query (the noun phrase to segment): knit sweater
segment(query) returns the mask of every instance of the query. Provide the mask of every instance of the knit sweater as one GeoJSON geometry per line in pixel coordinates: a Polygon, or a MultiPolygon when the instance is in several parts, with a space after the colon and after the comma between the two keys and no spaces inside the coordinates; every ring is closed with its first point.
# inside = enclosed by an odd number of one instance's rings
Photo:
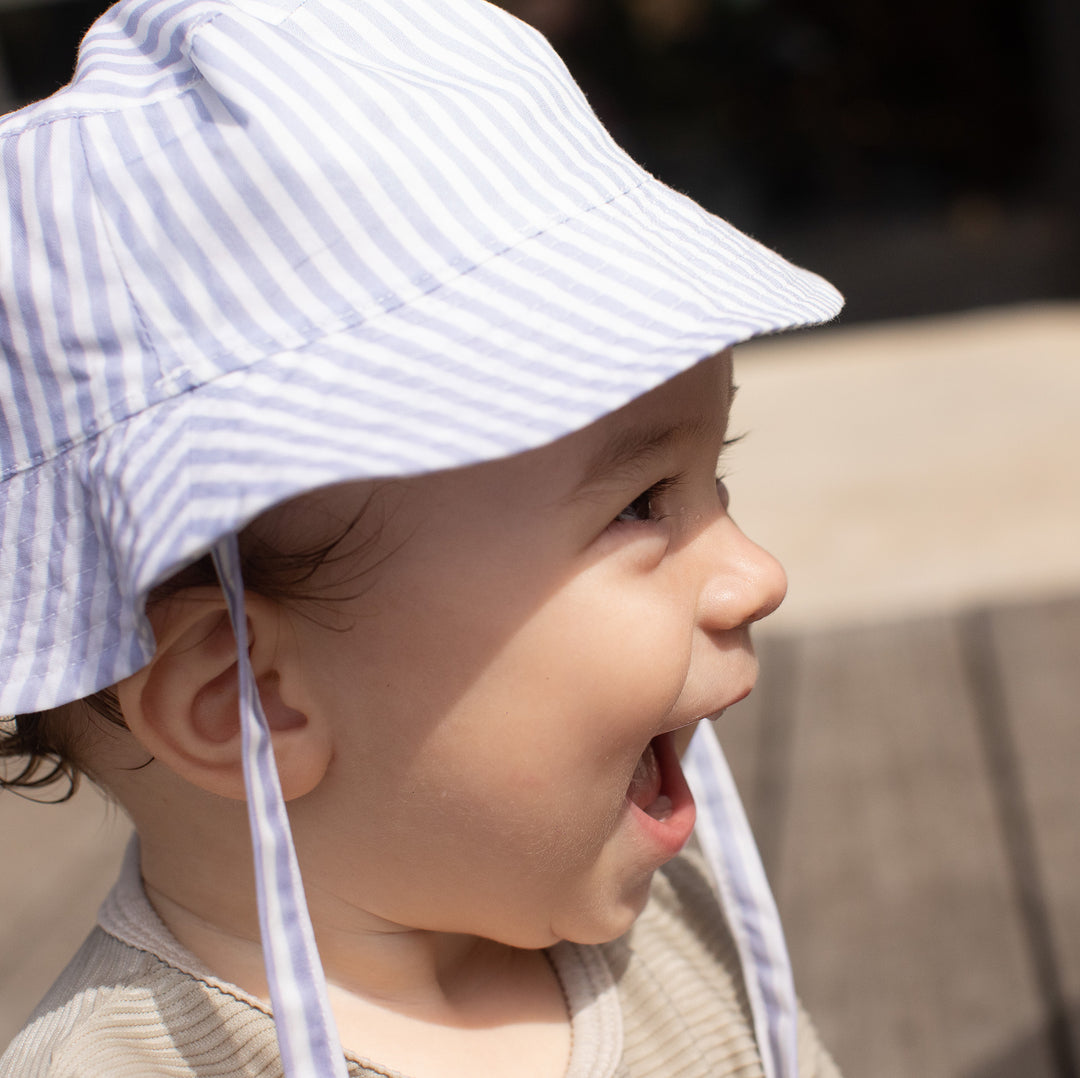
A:
{"type": "MultiPolygon", "coordinates": [[[[0,1078],[278,1078],[282,1072],[269,1005],[217,977],[173,938],[148,902],[139,877],[137,848],[132,846],[116,885],[101,908],[97,926],[0,1060],[0,1078]]],[[[657,873],[648,905],[629,933],[608,945],[589,946],[561,943],[549,951],[571,1013],[572,1052],[565,1078],[763,1078],[734,943],[699,859],[685,853],[657,873]]],[[[799,1040],[801,1078],[840,1078],[804,1014],[800,1015],[799,1040]]],[[[405,1078],[397,1072],[365,1057],[360,1044],[346,1046],[350,1078],[405,1078]]]]}

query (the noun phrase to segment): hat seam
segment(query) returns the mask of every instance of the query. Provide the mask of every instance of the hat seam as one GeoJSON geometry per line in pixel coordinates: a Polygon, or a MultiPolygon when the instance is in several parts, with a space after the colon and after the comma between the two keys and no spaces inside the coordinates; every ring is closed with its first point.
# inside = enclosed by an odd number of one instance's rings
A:
{"type": "MultiPolygon", "coordinates": [[[[79,597],[72,605],[72,609],[90,604],[96,597],[115,591],[115,582],[106,581],[101,587],[96,588],[84,597],[79,597]]],[[[71,634],[67,639],[74,641],[93,633],[101,626],[114,619],[106,617],[95,621],[86,628],[71,634]]],[[[55,612],[32,617],[28,616],[22,618],[22,625],[32,627],[55,619],[55,612]]],[[[35,592],[35,598],[47,596],[55,591],[70,588],[70,577],[69,580],[48,585],[42,590],[35,592]]],[[[28,651],[17,647],[10,653],[15,655],[36,654],[39,649],[35,643],[28,651]]],[[[92,569],[82,569],[71,575],[81,579],[94,574],[92,569]]]]}
{"type": "MultiPolygon", "coordinates": [[[[51,112],[31,122],[0,133],[0,141],[34,131],[53,123],[108,115],[121,114],[131,109],[144,109],[148,103],[156,103],[174,97],[179,97],[188,92],[199,82],[205,81],[205,76],[193,63],[189,73],[181,79],[177,78],[160,91],[119,104],[114,103],[108,107],[74,109],[51,112]]],[[[206,13],[184,32],[183,48],[189,51],[192,38],[206,26],[229,12],[220,10],[206,13]]],[[[79,77],[77,64],[72,83],[79,77]]]]}
{"type": "MultiPolygon", "coordinates": [[[[643,178],[576,212],[566,213],[514,238],[480,260],[472,260],[452,276],[415,296],[400,297],[393,306],[379,308],[373,313],[358,312],[356,317],[336,325],[333,329],[321,327],[298,343],[265,353],[245,364],[222,371],[185,386],[182,374],[191,370],[183,366],[167,370],[161,362],[145,322],[143,310],[131,290],[126,274],[122,274],[126,291],[135,313],[144,343],[159,361],[160,377],[153,382],[155,387],[174,386],[179,390],[157,400],[143,399],[138,405],[107,417],[107,422],[90,426],[79,433],[83,436],[66,440],[23,459],[18,459],[0,471],[0,481],[7,481],[19,475],[27,474],[104,434],[114,427],[187,392],[192,392],[237,372],[251,369],[261,362],[281,353],[300,350],[336,334],[349,332],[362,325],[376,325],[381,318],[392,314],[423,297],[432,296],[466,275],[503,256],[514,249],[572,221],[583,218],[648,185],[661,182],[646,174],[643,178]]],[[[228,352],[223,351],[204,358],[210,361],[228,352]]],[[[267,345],[278,343],[268,336],[262,344],[267,345]]],[[[110,229],[108,240],[111,250],[113,240],[110,229]]],[[[423,275],[431,280],[432,274],[423,275]]]]}
{"type": "Polygon", "coordinates": [[[141,109],[172,97],[179,97],[191,91],[204,77],[196,68],[182,81],[178,79],[158,92],[123,104],[114,104],[107,107],[88,107],[49,112],[22,125],[14,126],[0,133],[0,142],[19,137],[56,123],[120,114],[133,109],[141,109]]]}

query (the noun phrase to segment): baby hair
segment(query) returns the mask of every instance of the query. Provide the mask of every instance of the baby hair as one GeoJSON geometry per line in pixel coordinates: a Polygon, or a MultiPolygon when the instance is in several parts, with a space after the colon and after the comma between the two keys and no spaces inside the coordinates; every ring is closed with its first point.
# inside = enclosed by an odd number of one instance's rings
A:
{"type": "MultiPolygon", "coordinates": [[[[308,618],[327,619],[327,583],[314,580],[323,571],[347,564],[351,568],[345,582],[359,581],[374,565],[367,555],[376,545],[381,529],[368,520],[375,499],[371,497],[357,515],[309,543],[291,546],[278,540],[272,523],[281,511],[270,511],[239,534],[244,583],[249,591],[286,605],[308,618]]],[[[127,729],[115,688],[110,686],[80,700],[49,709],[6,717],[0,721],[0,788],[32,796],[49,789],[48,803],[62,803],[74,797],[84,773],[93,780],[83,749],[89,725],[100,722],[127,729]]],[[[151,592],[147,601],[147,611],[175,596],[195,588],[220,587],[212,557],[208,554],[174,574],[151,592]]],[[[335,573],[334,584],[343,582],[335,573]]]]}

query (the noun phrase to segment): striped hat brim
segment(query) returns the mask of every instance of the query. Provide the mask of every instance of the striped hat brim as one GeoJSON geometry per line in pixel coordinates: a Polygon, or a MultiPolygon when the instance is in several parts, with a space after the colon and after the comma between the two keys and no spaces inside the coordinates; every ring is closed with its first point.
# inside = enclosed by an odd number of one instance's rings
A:
{"type": "Polygon", "coordinates": [[[52,461],[13,478],[4,519],[19,522],[19,540],[36,550],[0,645],[12,657],[11,676],[0,689],[0,712],[35,710],[89,694],[139,669],[152,656],[153,638],[140,612],[150,588],[273,505],[317,487],[362,478],[400,476],[460,466],[527,450],[579,429],[699,361],[750,337],[828,320],[843,303],[831,284],[791,264],[655,180],[647,179],[615,199],[558,223],[411,302],[359,324],[274,355],[155,405],[52,461]]]}

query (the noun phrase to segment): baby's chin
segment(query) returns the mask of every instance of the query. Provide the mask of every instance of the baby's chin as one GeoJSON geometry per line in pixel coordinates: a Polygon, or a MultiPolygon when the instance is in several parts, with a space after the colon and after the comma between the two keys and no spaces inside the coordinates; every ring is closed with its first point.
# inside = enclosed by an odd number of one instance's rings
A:
{"type": "Polygon", "coordinates": [[[642,913],[648,901],[654,870],[631,886],[626,886],[616,899],[597,903],[593,908],[577,909],[573,915],[552,923],[553,942],[562,940],[581,945],[598,945],[612,942],[627,933],[642,913]]]}

